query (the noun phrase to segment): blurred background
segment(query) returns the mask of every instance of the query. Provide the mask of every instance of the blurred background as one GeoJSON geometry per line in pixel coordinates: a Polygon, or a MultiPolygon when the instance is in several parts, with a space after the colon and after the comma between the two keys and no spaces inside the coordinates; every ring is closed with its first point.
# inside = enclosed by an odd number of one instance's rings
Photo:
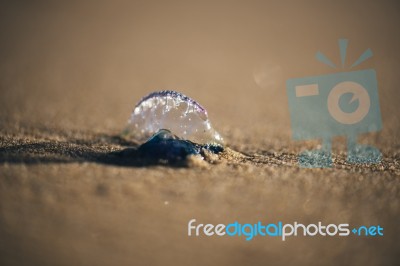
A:
{"type": "MultiPolygon", "coordinates": [[[[0,1],[0,125],[3,144],[17,152],[20,148],[39,158],[39,163],[14,163],[4,160],[0,168],[0,265],[209,265],[395,265],[398,260],[399,177],[400,89],[400,5],[398,1],[310,1],[35,1],[0,1]],[[282,166],[222,165],[208,169],[175,169],[166,167],[130,168],[86,162],[56,163],[40,163],[41,156],[58,154],[58,147],[81,147],[86,145],[74,131],[86,132],[91,140],[99,133],[111,136],[122,131],[135,105],[142,97],[155,90],[177,90],[196,100],[207,109],[213,125],[225,138],[229,146],[243,152],[254,152],[285,157],[298,151],[291,137],[286,88],[286,79],[348,71],[348,67],[334,69],[314,59],[316,52],[321,51],[339,66],[340,59],[338,43],[339,38],[348,38],[347,67],[369,47],[375,55],[353,70],[374,68],[377,73],[383,129],[367,141],[379,147],[387,158],[398,165],[390,171],[379,172],[379,168],[307,170],[282,166]],[[258,238],[249,243],[239,238],[187,238],[187,223],[192,217],[203,223],[276,221],[314,223],[320,220],[339,223],[348,222],[357,225],[381,224],[389,233],[382,238],[298,238],[284,243],[277,239],[258,238]],[[45,143],[49,149],[38,152],[31,143],[45,143]],[[71,134],[71,140],[60,133],[71,134]]],[[[2,156],[8,158],[5,147],[2,156]]]]}
{"type": "Polygon", "coordinates": [[[117,130],[124,126],[133,107],[141,97],[155,90],[171,89],[180,91],[197,100],[209,111],[211,119],[216,126],[247,129],[268,125],[285,134],[290,128],[285,88],[285,79],[339,72],[349,69],[333,69],[316,60],[315,53],[321,50],[336,64],[340,59],[337,41],[340,37],[349,39],[347,58],[348,66],[369,47],[375,55],[356,69],[376,68],[384,123],[398,123],[399,107],[396,103],[400,100],[398,70],[400,66],[400,46],[399,25],[400,5],[395,1],[327,1],[115,1],[78,1],[58,2],[2,1],[0,11],[0,86],[1,116],[31,123],[37,122],[79,129],[92,128],[103,130],[117,130]]]}

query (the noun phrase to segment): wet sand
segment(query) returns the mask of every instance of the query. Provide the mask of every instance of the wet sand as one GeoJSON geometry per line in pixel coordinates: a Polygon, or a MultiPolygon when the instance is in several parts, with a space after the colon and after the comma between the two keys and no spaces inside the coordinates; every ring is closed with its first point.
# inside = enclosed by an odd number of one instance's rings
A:
{"type": "Polygon", "coordinates": [[[357,2],[339,5],[334,2],[306,2],[302,4],[284,3],[156,4],[74,4],[59,6],[52,4],[1,4],[0,115],[0,265],[395,265],[399,263],[400,169],[399,70],[400,66],[399,7],[395,2],[361,4],[357,2]],[[373,68],[377,71],[383,127],[382,132],[360,135],[360,142],[378,147],[384,156],[382,162],[374,165],[353,165],[346,162],[345,137],[334,138],[334,167],[330,169],[301,169],[296,163],[298,151],[318,147],[319,141],[292,141],[285,82],[288,78],[319,75],[337,72],[314,59],[315,52],[320,50],[339,63],[337,38],[349,37],[348,61],[353,61],[368,47],[375,55],[359,69],[373,68]],[[195,99],[206,108],[213,124],[225,139],[227,150],[206,162],[191,161],[186,165],[148,164],[139,158],[114,156],[116,151],[138,147],[138,143],[121,138],[120,134],[135,104],[144,95],[159,89],[177,90],[195,99]],[[289,237],[285,242],[277,237],[256,237],[249,242],[242,237],[187,237],[188,222],[194,218],[199,223],[259,222],[348,223],[352,226],[379,225],[385,229],[383,237],[289,237]]]}

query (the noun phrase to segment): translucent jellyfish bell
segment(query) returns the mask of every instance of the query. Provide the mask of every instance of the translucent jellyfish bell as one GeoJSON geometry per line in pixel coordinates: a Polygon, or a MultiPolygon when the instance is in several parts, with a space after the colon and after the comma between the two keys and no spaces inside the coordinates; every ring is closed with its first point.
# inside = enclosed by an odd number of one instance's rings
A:
{"type": "Polygon", "coordinates": [[[208,118],[207,112],[202,106],[192,99],[178,92],[172,91],[161,91],[151,93],[142,99],[135,107],[128,122],[128,126],[125,132],[129,136],[135,139],[142,141],[147,139],[162,129],[170,130],[173,134],[182,139],[191,141],[195,143],[202,144],[212,143],[219,144],[223,144],[223,140],[219,133],[213,128],[208,118]]]}

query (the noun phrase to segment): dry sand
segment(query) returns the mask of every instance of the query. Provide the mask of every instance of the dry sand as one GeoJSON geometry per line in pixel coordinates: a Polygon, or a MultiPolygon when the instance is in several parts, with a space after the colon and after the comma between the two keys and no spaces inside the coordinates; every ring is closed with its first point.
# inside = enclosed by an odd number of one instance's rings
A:
{"type": "Polygon", "coordinates": [[[95,2],[58,5],[54,3],[0,3],[0,265],[398,265],[400,261],[399,249],[400,193],[400,115],[399,100],[400,40],[399,36],[400,8],[398,3],[317,1],[294,2],[210,3],[102,3],[95,2]],[[301,169],[295,164],[298,151],[318,146],[318,141],[294,142],[291,137],[285,79],[338,72],[313,59],[317,49],[338,60],[337,38],[349,37],[348,61],[353,61],[368,47],[375,53],[362,67],[377,70],[383,126],[382,132],[362,135],[361,141],[378,147],[383,152],[383,162],[375,165],[352,165],[345,162],[345,139],[339,136],[334,143],[334,167],[330,169],[301,169]],[[188,167],[143,163],[139,158],[119,157],[112,153],[138,144],[119,138],[134,104],[145,94],[158,89],[178,90],[195,99],[205,106],[214,125],[226,139],[228,149],[211,163],[190,162],[188,167]],[[384,237],[292,237],[283,242],[280,238],[258,237],[248,242],[242,237],[187,237],[187,223],[193,217],[200,223],[258,222],[347,223],[354,226],[378,224],[384,228],[384,237]]]}

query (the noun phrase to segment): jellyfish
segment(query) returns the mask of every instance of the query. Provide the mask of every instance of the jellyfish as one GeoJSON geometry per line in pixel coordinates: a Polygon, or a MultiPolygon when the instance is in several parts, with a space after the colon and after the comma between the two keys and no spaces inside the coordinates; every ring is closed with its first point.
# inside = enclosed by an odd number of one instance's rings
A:
{"type": "Polygon", "coordinates": [[[163,129],[168,130],[181,139],[190,141],[199,144],[216,144],[223,145],[223,139],[219,133],[214,129],[208,117],[207,110],[194,100],[181,93],[174,91],[165,90],[165,91],[154,92],[142,98],[135,107],[128,122],[128,125],[124,131],[124,134],[139,141],[145,141],[158,132],[163,129]]]}
{"type": "Polygon", "coordinates": [[[123,133],[126,137],[134,139],[142,143],[138,149],[140,156],[153,160],[166,160],[169,162],[175,162],[184,160],[190,155],[196,155],[203,156],[205,150],[212,153],[217,154],[223,151],[223,139],[219,133],[214,129],[208,117],[207,111],[197,102],[181,93],[174,91],[161,91],[154,92],[142,98],[135,107],[129,119],[128,124],[123,133]]]}

